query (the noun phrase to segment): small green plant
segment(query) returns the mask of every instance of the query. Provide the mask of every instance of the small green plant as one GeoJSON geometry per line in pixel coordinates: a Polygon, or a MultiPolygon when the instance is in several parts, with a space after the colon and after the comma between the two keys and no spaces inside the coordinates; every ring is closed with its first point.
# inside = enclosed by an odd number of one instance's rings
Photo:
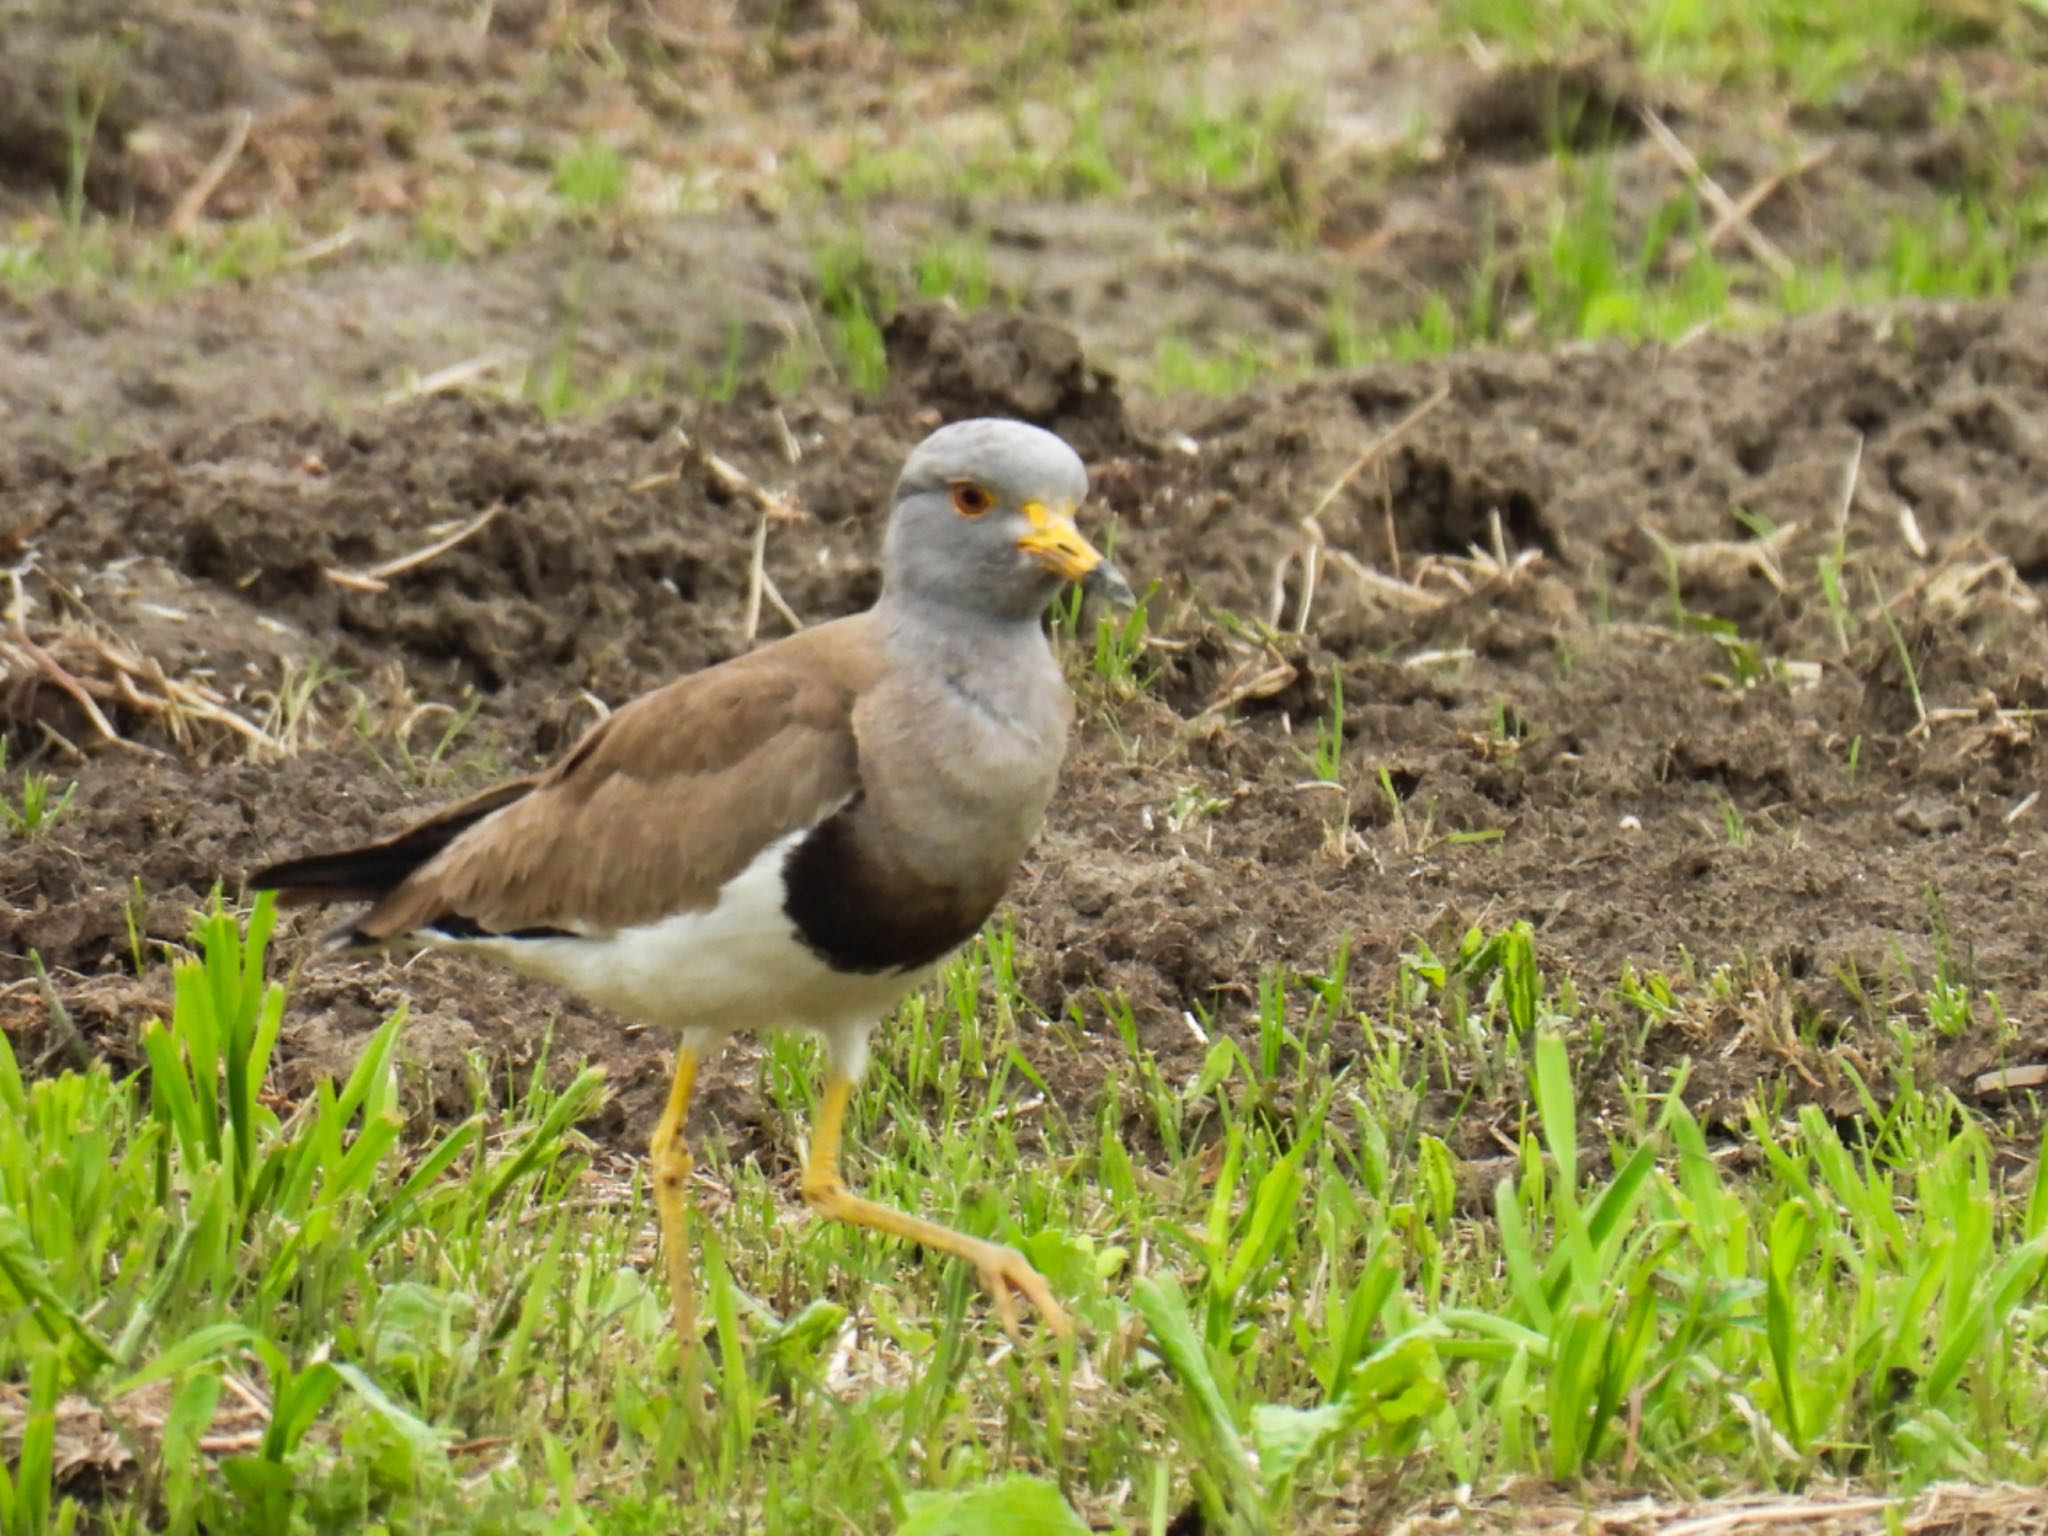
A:
{"type": "Polygon", "coordinates": [[[584,137],[558,158],[552,173],[555,193],[575,212],[588,215],[607,213],[620,207],[624,201],[629,177],[628,164],[616,148],[594,137],[584,137]]]}
{"type": "MultiPolygon", "coordinates": [[[[1942,1038],[1958,1038],[1971,1030],[1975,1020],[1966,962],[1958,953],[1944,904],[1937,890],[1930,884],[1923,893],[1928,912],[1928,927],[1934,962],[1934,976],[1924,999],[1929,1023],[1942,1038]]],[[[1996,998],[1989,998],[1990,1005],[1996,1009],[1996,998]]]]}
{"type": "MultiPolygon", "coordinates": [[[[1334,785],[1341,783],[1342,760],[1345,732],[1345,708],[1341,667],[1333,665],[1331,672],[1330,712],[1317,721],[1315,747],[1301,752],[1316,782],[1334,785]]],[[[1383,768],[1381,774],[1383,785],[1392,788],[1383,768]]]]}
{"type": "Polygon", "coordinates": [[[1751,843],[1751,834],[1739,808],[1731,797],[1724,792],[1716,791],[1715,800],[1724,837],[1731,846],[1746,847],[1751,843]]]}
{"type": "Polygon", "coordinates": [[[1927,724],[1928,716],[1920,685],[1917,667],[1897,620],[1873,577],[1871,581],[1872,596],[1901,669],[1915,713],[1917,724],[1922,728],[1927,724]]]}
{"type": "Polygon", "coordinates": [[[888,383],[888,364],[882,328],[896,301],[895,291],[869,253],[864,237],[857,232],[830,240],[812,252],[818,288],[818,305],[835,363],[853,387],[865,393],[879,392],[888,383]]]}
{"type": "Polygon", "coordinates": [[[1200,346],[1171,331],[1161,337],[1156,346],[1150,376],[1151,387],[1161,395],[1189,394],[1228,395],[1240,393],[1262,378],[1276,372],[1276,364],[1248,342],[1241,341],[1220,348],[1200,346]]]}
{"type": "Polygon", "coordinates": [[[1400,846],[1406,849],[1412,846],[1409,839],[1406,813],[1405,798],[1395,783],[1390,769],[1385,765],[1380,765],[1376,771],[1376,779],[1387,808],[1389,823],[1400,846]]]}
{"type": "Polygon", "coordinates": [[[1824,600],[1835,634],[1838,653],[1845,656],[1849,653],[1851,616],[1843,586],[1843,579],[1847,558],[1847,530],[1845,523],[1837,529],[1833,544],[1817,561],[1818,576],[1824,600]]]}
{"type": "Polygon", "coordinates": [[[1124,700],[1144,691],[1150,685],[1155,671],[1145,665],[1149,604],[1157,589],[1156,581],[1129,612],[1106,611],[1098,617],[1090,668],[1091,675],[1106,687],[1112,697],[1124,700]]]}
{"type": "Polygon", "coordinates": [[[1188,782],[1177,788],[1166,809],[1166,822],[1170,831],[1180,834],[1227,808],[1230,802],[1225,798],[1213,795],[1200,782],[1188,782]]]}
{"type": "Polygon", "coordinates": [[[571,275],[550,348],[538,366],[529,370],[523,382],[523,392],[548,418],[559,417],[577,408],[584,398],[576,380],[576,357],[591,278],[591,262],[586,258],[578,261],[571,275]]]}
{"type": "Polygon", "coordinates": [[[1780,661],[1766,657],[1758,645],[1741,634],[1739,627],[1731,620],[1689,609],[1684,599],[1678,550],[1653,528],[1642,529],[1663,558],[1667,595],[1674,628],[1684,633],[1703,635],[1715,641],[1727,671],[1709,674],[1709,680],[1730,691],[1738,691],[1780,679],[1785,673],[1780,661]]]}
{"type": "Polygon", "coordinates": [[[1543,334],[1563,338],[1671,338],[1725,315],[1729,307],[1730,277],[1699,237],[1704,232],[1696,200],[1690,192],[1673,195],[1660,207],[1630,250],[1620,224],[1611,164],[1603,157],[1586,162],[1565,161],[1563,198],[1554,213],[1547,245],[1530,259],[1527,278],[1534,313],[1543,334]],[[1689,250],[1674,272],[1666,269],[1666,257],[1683,237],[1689,250]]]}
{"type": "MultiPolygon", "coordinates": [[[[446,1261],[476,1264],[493,1209],[555,1183],[562,1140],[602,1088],[593,1071],[534,1101],[538,1114],[495,1155],[486,1155],[483,1116],[470,1116],[403,1159],[394,1055],[402,1014],[373,1031],[346,1082],[324,1084],[283,1117],[265,1074],[283,1017],[284,991],[263,976],[274,910],[265,896],[244,928],[218,906],[194,930],[191,955],[175,962],[171,1015],[143,1028],[144,1072],[117,1082],[101,1063],[30,1082],[0,1035],[0,1376],[28,1382],[23,1453],[0,1479],[0,1530],[69,1530],[78,1517],[45,1453],[61,1394],[72,1393],[116,1411],[135,1394],[169,1387],[162,1439],[150,1447],[143,1494],[171,1529],[284,1529],[323,1496],[301,1450],[343,1423],[362,1454],[394,1460],[416,1487],[451,1486],[447,1433],[432,1423],[434,1387],[389,1348],[392,1318],[435,1293],[391,1272],[428,1232],[446,1261]],[[266,1386],[266,1412],[253,1438],[228,1451],[205,1441],[230,1371],[266,1386]],[[361,1321],[338,1345],[328,1310],[344,1308],[361,1321]]],[[[516,1288],[508,1321],[533,1298],[516,1288]]]]}
{"type": "MultiPolygon", "coordinates": [[[[54,775],[32,771],[22,774],[17,797],[0,794],[0,821],[12,835],[27,839],[39,837],[69,810],[77,788],[75,780],[58,792],[54,775]]],[[[8,753],[6,740],[0,737],[0,773],[6,772],[8,753]]]]}
{"type": "Polygon", "coordinates": [[[346,679],[347,673],[315,657],[301,666],[287,663],[263,723],[264,734],[293,748],[304,746],[317,728],[316,700],[325,688],[346,679]]]}
{"type": "Polygon", "coordinates": [[[966,311],[986,306],[992,294],[988,263],[988,237],[984,231],[941,235],[932,239],[918,251],[911,261],[915,290],[922,299],[949,302],[966,311]]]}

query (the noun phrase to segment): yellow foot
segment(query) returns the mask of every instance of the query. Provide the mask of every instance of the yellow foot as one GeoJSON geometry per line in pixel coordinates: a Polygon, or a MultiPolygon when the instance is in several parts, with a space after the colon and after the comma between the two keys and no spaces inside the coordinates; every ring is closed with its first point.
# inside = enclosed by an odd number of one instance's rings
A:
{"type": "Polygon", "coordinates": [[[828,1079],[806,1158],[802,1183],[803,1199],[821,1219],[840,1221],[909,1240],[973,1264],[989,1294],[1000,1322],[1013,1339],[1022,1340],[1014,1297],[1021,1294],[1061,1339],[1071,1338],[1072,1326],[1042,1277],[1016,1249],[960,1233],[928,1220],[854,1195],[845,1187],[837,1167],[844,1114],[852,1086],[850,1078],[836,1074],[828,1079]]]}
{"type": "Polygon", "coordinates": [[[1022,1339],[1014,1297],[1022,1295],[1061,1339],[1071,1337],[1072,1325],[1040,1273],[1014,1248],[962,1234],[932,1222],[856,1196],[847,1191],[836,1175],[807,1177],[803,1196],[818,1216],[901,1237],[973,1264],[990,1297],[999,1320],[1013,1339],[1022,1339]]]}
{"type": "Polygon", "coordinates": [[[980,1278],[990,1297],[998,1318],[1009,1335],[1020,1342],[1022,1337],[1013,1295],[1020,1294],[1033,1306],[1048,1327],[1062,1340],[1073,1337],[1072,1323],[1053,1297],[1045,1280],[1016,1249],[985,1243],[983,1255],[969,1255],[976,1263],[980,1278]]]}

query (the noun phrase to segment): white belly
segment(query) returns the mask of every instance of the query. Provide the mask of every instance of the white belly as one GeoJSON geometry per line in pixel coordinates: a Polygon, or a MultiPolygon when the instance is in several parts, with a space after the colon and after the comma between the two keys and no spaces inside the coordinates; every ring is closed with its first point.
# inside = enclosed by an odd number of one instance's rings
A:
{"type": "Polygon", "coordinates": [[[636,1021],[685,1033],[697,1049],[708,1049],[733,1032],[795,1028],[823,1033],[839,1057],[938,968],[860,976],[834,971],[803,943],[784,909],[783,864],[791,847],[806,834],[799,831],[771,845],[722,889],[718,903],[707,911],[679,914],[645,924],[586,936],[521,939],[451,939],[428,932],[416,936],[429,947],[482,954],[529,975],[548,980],[636,1021]]]}

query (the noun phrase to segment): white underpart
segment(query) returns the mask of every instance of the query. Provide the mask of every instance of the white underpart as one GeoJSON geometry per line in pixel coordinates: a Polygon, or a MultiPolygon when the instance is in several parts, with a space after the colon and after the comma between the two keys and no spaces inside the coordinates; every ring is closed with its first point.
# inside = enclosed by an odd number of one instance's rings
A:
{"type": "Polygon", "coordinates": [[[824,1038],[832,1071],[857,1078],[866,1064],[868,1036],[879,1021],[938,967],[861,976],[834,971],[803,942],[784,908],[783,864],[804,831],[773,842],[723,888],[715,907],[621,929],[563,938],[452,939],[426,931],[413,936],[427,947],[486,955],[526,974],[552,981],[621,1015],[679,1033],[681,1046],[709,1055],[734,1032],[805,1029],[824,1038]]]}

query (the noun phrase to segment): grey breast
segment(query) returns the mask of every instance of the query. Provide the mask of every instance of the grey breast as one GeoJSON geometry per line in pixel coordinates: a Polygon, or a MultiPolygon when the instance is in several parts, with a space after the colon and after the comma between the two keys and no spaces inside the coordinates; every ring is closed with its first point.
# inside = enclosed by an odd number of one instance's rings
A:
{"type": "Polygon", "coordinates": [[[861,761],[861,790],[794,846],[784,866],[785,908],[804,943],[836,969],[866,974],[915,970],[933,963],[970,938],[994,911],[1043,819],[1064,753],[1069,703],[1055,662],[1034,625],[1026,639],[972,654],[928,655],[924,666],[901,668],[862,701],[854,716],[861,761]]]}

